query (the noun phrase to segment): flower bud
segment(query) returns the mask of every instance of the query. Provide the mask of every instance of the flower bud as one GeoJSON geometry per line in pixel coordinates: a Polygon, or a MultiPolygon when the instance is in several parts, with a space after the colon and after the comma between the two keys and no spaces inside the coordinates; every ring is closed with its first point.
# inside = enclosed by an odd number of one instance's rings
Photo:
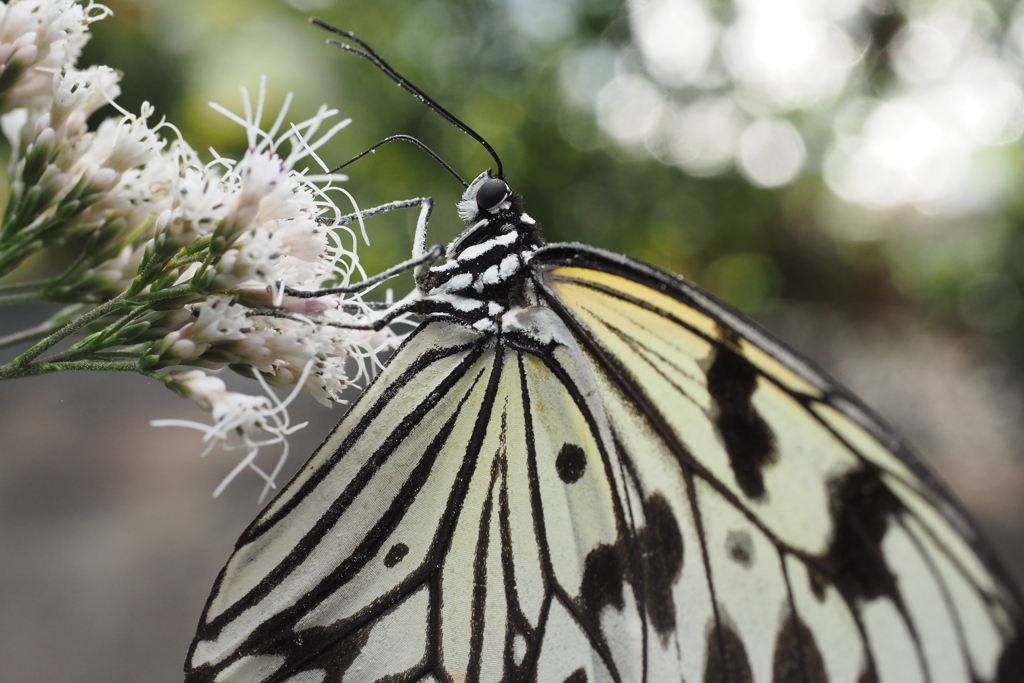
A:
{"type": "Polygon", "coordinates": [[[120,343],[127,343],[132,341],[147,331],[150,326],[149,322],[140,321],[135,323],[128,325],[121,329],[119,333],[120,343]]]}

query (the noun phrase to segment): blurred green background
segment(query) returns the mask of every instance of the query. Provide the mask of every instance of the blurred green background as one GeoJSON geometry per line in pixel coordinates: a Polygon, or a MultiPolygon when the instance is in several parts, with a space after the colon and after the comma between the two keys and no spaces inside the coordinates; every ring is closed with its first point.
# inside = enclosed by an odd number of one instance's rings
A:
{"type": "MultiPolygon", "coordinates": [[[[115,0],[114,16],[94,25],[83,63],[107,64],[123,71],[121,106],[135,112],[147,100],[197,149],[238,156],[244,148],[242,129],[208,107],[211,100],[240,112],[239,85],[254,92],[266,74],[270,118],[291,91],[293,120],[307,118],[324,102],[354,121],[319,153],[338,164],[390,134],[414,134],[470,179],[492,163],[484,150],[410,97],[367,63],[323,44],[327,35],[305,22],[310,14],[360,34],[402,73],[487,138],[503,158],[508,179],[551,241],[581,241],[621,251],[684,275],[752,315],[833,373],[906,434],[966,503],[1018,577],[1024,577],[1024,482],[1021,369],[1024,362],[1024,164],[1020,136],[1024,123],[1024,16],[1017,2],[970,0],[652,0],[630,4],[609,0],[375,0],[115,0]]],[[[194,461],[201,447],[194,435],[154,431],[145,425],[153,417],[200,418],[196,409],[136,377],[47,377],[0,386],[0,425],[7,461],[0,474],[0,655],[7,681],[176,681],[208,587],[238,534],[256,510],[257,481],[231,487],[220,501],[207,496],[231,463],[194,461]]],[[[428,194],[437,200],[429,239],[446,243],[462,229],[453,207],[462,189],[444,170],[411,146],[395,142],[349,168],[346,186],[362,207],[428,194]]],[[[371,246],[359,246],[363,264],[372,273],[408,257],[416,214],[398,212],[369,222],[371,246]]],[[[301,409],[314,423],[294,445],[293,470],[339,416],[306,402],[301,409]]],[[[26,307],[0,321],[1,334],[43,315],[26,307]]],[[[408,278],[395,284],[398,295],[412,285],[408,278]]]]}
{"type": "MultiPolygon", "coordinates": [[[[391,133],[417,135],[469,178],[492,163],[478,145],[405,94],[367,63],[323,45],[326,34],[303,21],[310,14],[355,31],[376,46],[395,67],[486,137],[502,156],[511,182],[552,241],[578,240],[622,251],[683,274],[748,312],[757,313],[779,300],[816,302],[857,312],[907,308],[954,330],[981,334],[1014,362],[1022,356],[1021,265],[1020,145],[954,137],[1018,139],[1022,118],[1017,55],[1011,2],[908,3],[908,7],[850,1],[762,3],[778,16],[763,31],[792,31],[772,39],[780,45],[752,46],[746,59],[771,60],[771,50],[803,50],[804,54],[778,56],[777,73],[747,73],[723,35],[705,58],[705,72],[685,80],[649,76],[658,41],[699,42],[692,7],[703,7],[708,32],[739,24],[759,3],[692,0],[647,2],[635,6],[681,6],[685,32],[651,37],[652,49],[637,41],[644,19],[613,0],[521,0],[346,3],[323,0],[113,2],[114,17],[95,24],[84,62],[109,64],[125,72],[121,105],[134,112],[144,100],[178,126],[194,148],[238,155],[245,144],[240,128],[208,107],[210,100],[240,111],[238,87],[255,91],[261,74],[268,77],[269,118],[289,91],[296,93],[292,114],[301,120],[325,102],[354,122],[321,152],[326,160],[339,163],[391,133]],[[924,49],[980,53],[1008,72],[988,89],[959,93],[954,72],[903,78],[893,50],[914,25],[933,18],[924,49]],[[755,178],[758,159],[745,164],[742,135],[757,121],[780,123],[802,136],[803,164],[774,188],[755,178]],[[859,143],[891,146],[889,167],[864,163],[828,178],[823,169],[850,141],[849,127],[861,125],[878,103],[921,96],[892,115],[903,122],[859,143]],[[981,100],[965,117],[998,119],[982,132],[939,129],[957,97],[981,100]],[[816,45],[793,48],[784,43],[819,39],[801,34],[825,28],[850,42],[846,63],[832,64],[816,45]],[[957,184],[919,167],[956,163],[967,177],[957,184]],[[909,187],[888,193],[859,189],[870,175],[909,187]],[[999,100],[1000,110],[984,110],[984,98],[999,100]],[[914,191],[913,183],[931,183],[934,192],[914,191]],[[675,140],[677,130],[704,140],[675,140]],[[812,82],[804,92],[789,93],[800,82],[812,82]],[[973,38],[978,45],[941,45],[973,38]],[[812,86],[826,76],[840,83],[812,86]],[[947,84],[950,93],[927,93],[947,84]]],[[[460,188],[423,153],[396,143],[351,168],[349,188],[363,206],[426,194],[439,202],[431,236],[446,242],[462,228],[451,210],[460,188]]],[[[408,255],[412,215],[379,220],[363,258],[371,271],[408,255]]],[[[788,152],[768,135],[764,155],[788,152]]],[[[903,56],[903,62],[943,55],[903,56]]]]}

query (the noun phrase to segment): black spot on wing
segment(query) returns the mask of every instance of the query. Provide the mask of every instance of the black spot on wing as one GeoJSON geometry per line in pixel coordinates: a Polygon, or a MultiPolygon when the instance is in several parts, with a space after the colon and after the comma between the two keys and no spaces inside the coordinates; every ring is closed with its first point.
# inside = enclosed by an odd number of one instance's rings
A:
{"type": "Polygon", "coordinates": [[[1024,625],[1017,623],[1017,632],[1015,637],[1007,643],[1001,655],[997,666],[995,683],[1011,683],[1024,681],[1024,630],[1024,625]]]}
{"type": "Polygon", "coordinates": [[[409,547],[403,543],[397,543],[390,548],[383,561],[386,567],[391,568],[395,566],[402,561],[409,551],[409,547]]]}
{"type": "Polygon", "coordinates": [[[722,624],[709,630],[707,638],[707,656],[703,679],[704,683],[753,683],[753,679],[749,660],[742,641],[737,633],[729,625],[722,624]]]}
{"type": "Polygon", "coordinates": [[[600,544],[586,556],[580,591],[580,598],[583,608],[593,620],[597,624],[600,613],[606,605],[621,611],[624,607],[623,586],[626,581],[626,565],[621,548],[617,545],[600,544]]]}
{"type": "Polygon", "coordinates": [[[582,667],[576,670],[565,679],[564,683],[587,683],[587,676],[585,671],[582,667]]]}
{"type": "Polygon", "coordinates": [[[727,533],[725,544],[725,549],[728,557],[742,566],[748,569],[753,566],[754,560],[754,548],[752,539],[749,533],[744,530],[732,530],[727,533]]]}
{"type": "Polygon", "coordinates": [[[646,592],[645,607],[652,626],[665,644],[676,627],[676,607],[671,589],[681,574],[684,557],[683,539],[677,522],[669,504],[661,494],[654,494],[645,502],[644,510],[647,525],[638,534],[638,543],[642,558],[646,592]]]}
{"type": "Polygon", "coordinates": [[[879,683],[876,675],[873,669],[867,664],[865,664],[865,669],[857,680],[857,683],[879,683]]]}
{"type": "MultiPolygon", "coordinates": [[[[654,494],[644,502],[645,527],[640,528],[635,538],[635,552],[639,552],[644,589],[644,609],[650,624],[658,634],[664,645],[676,629],[677,608],[673,596],[673,587],[680,577],[683,566],[684,552],[682,535],[674,514],[667,500],[660,494],[654,494]]],[[[621,538],[615,545],[599,544],[586,556],[578,601],[581,613],[589,624],[599,625],[602,610],[609,606],[617,610],[625,609],[624,590],[627,584],[632,585],[633,579],[628,558],[631,552],[621,538]]]]}
{"type": "Polygon", "coordinates": [[[746,495],[755,500],[764,497],[765,490],[762,470],[777,459],[774,433],[752,405],[751,399],[757,385],[758,373],[753,365],[729,346],[721,346],[717,352],[707,375],[708,389],[718,411],[715,421],[722,439],[738,484],[746,495]]]}
{"type": "Polygon", "coordinates": [[[560,478],[564,483],[571,484],[579,480],[583,475],[586,469],[586,457],[584,451],[579,445],[566,443],[561,448],[555,462],[556,469],[560,478]]]}
{"type": "MultiPolygon", "coordinates": [[[[363,627],[334,643],[321,654],[303,666],[301,671],[322,670],[327,672],[326,681],[339,681],[343,679],[346,673],[360,653],[368,640],[372,629],[377,621],[371,621],[363,627]]],[[[310,637],[319,640],[320,633],[323,629],[315,628],[305,632],[297,638],[308,640],[310,637]]]]}
{"type": "Polygon", "coordinates": [[[871,600],[882,596],[889,597],[898,607],[902,606],[894,576],[885,562],[881,545],[891,517],[902,509],[901,503],[885,485],[875,470],[863,469],[849,472],[829,483],[834,530],[829,549],[819,564],[831,583],[848,599],[871,600]]]}
{"type": "Polygon", "coordinates": [[[824,602],[826,595],[826,590],[829,585],[828,578],[814,566],[808,564],[807,569],[809,586],[813,594],[819,602],[824,602]]]}
{"type": "Polygon", "coordinates": [[[791,614],[786,620],[777,637],[773,661],[773,672],[772,683],[829,683],[825,669],[823,659],[810,630],[796,615],[791,614]]]}

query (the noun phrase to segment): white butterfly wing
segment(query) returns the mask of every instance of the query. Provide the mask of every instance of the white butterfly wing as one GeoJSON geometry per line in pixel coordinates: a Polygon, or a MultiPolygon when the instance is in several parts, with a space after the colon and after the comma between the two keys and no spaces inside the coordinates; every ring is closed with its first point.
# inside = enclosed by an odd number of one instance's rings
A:
{"type": "MultiPolygon", "coordinates": [[[[555,245],[539,252],[534,263],[546,263],[543,292],[583,344],[624,459],[644,499],[664,497],[682,533],[683,567],[662,593],[671,596],[676,610],[671,637],[678,643],[685,680],[703,680],[725,659],[730,681],[880,681],[888,683],[1022,679],[1021,603],[949,496],[903,445],[842,390],[754,326],[679,279],[620,256],[585,247],[555,245]]],[[[657,616],[657,600],[647,610],[657,616]]]]}
{"type": "MultiPolygon", "coordinates": [[[[420,328],[297,476],[243,535],[211,595],[187,664],[188,681],[293,681],[298,682],[404,680],[481,681],[519,680],[626,681],[642,678],[646,627],[633,577],[642,573],[634,528],[641,512],[628,509],[625,472],[616,455],[593,381],[578,349],[557,345],[548,352],[524,351],[449,323],[431,322],[420,328]]],[[[561,324],[545,309],[551,327],[561,324]]]]}
{"type": "MultiPolygon", "coordinates": [[[[280,680],[304,670],[348,669],[364,652],[378,651],[378,661],[414,665],[426,658],[428,633],[431,629],[431,593],[438,588],[428,577],[439,552],[437,537],[454,522],[448,515],[449,497],[469,484],[465,461],[494,365],[493,351],[480,344],[480,336],[457,325],[434,323],[421,327],[300,472],[242,536],[212,592],[186,663],[187,680],[247,681],[280,680]],[[319,668],[308,664],[319,658],[330,660],[319,668]]],[[[298,680],[342,680],[310,674],[298,680]]]]}
{"type": "Polygon", "coordinates": [[[556,245],[540,251],[534,261],[540,295],[551,305],[518,312],[502,336],[486,337],[456,323],[429,321],[414,334],[302,471],[244,534],[212,594],[187,663],[189,682],[472,681],[814,683],[1020,681],[1020,603],[948,496],[902,445],[834,384],[754,327],[681,281],[623,258],[583,247],[556,245]]]}

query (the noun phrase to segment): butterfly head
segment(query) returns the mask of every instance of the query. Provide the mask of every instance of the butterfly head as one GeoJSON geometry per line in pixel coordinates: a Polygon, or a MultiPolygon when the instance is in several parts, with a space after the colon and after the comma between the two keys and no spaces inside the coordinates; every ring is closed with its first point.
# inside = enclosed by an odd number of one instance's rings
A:
{"type": "Polygon", "coordinates": [[[467,230],[448,247],[448,258],[453,258],[468,247],[516,231],[523,235],[533,245],[539,245],[541,241],[536,223],[521,208],[521,199],[502,178],[494,177],[489,169],[482,173],[470,183],[458,205],[459,216],[467,225],[467,230]]]}
{"type": "Polygon", "coordinates": [[[493,212],[498,211],[500,207],[508,202],[512,194],[511,189],[504,180],[497,178],[490,178],[483,183],[479,188],[476,195],[476,204],[481,211],[493,212]]]}
{"type": "Polygon", "coordinates": [[[490,170],[482,173],[470,183],[458,205],[459,217],[470,226],[474,225],[481,220],[499,217],[503,213],[509,212],[518,207],[519,198],[504,180],[493,176],[490,170]]]}

